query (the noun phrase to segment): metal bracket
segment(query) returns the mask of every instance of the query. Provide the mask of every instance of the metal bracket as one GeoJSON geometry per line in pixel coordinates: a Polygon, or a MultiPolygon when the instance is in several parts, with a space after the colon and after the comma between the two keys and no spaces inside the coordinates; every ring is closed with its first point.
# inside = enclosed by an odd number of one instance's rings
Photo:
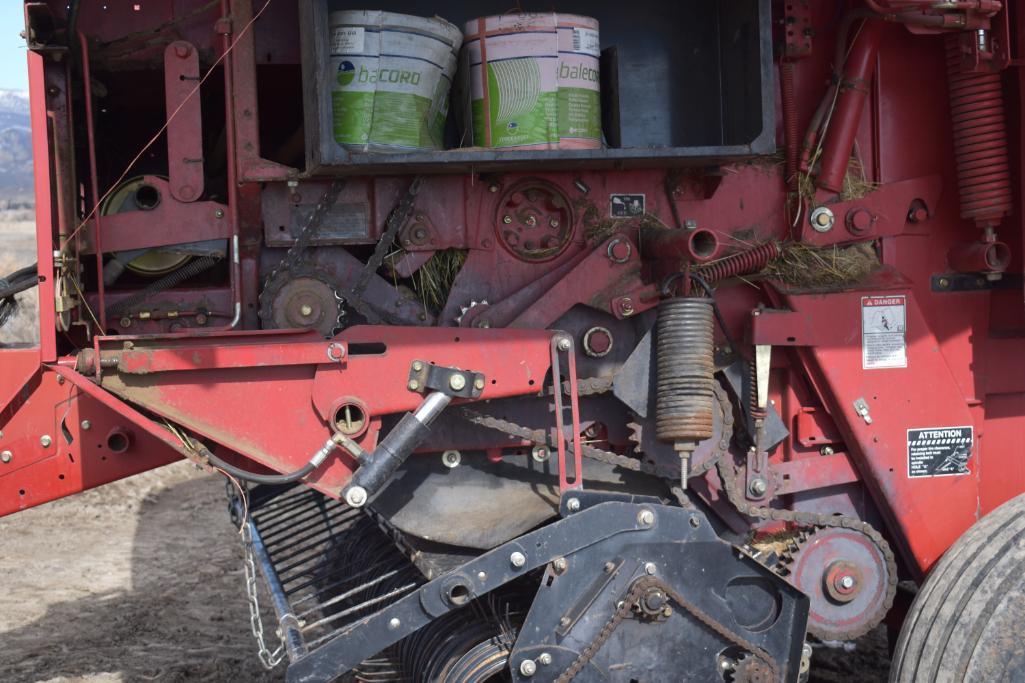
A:
{"type": "Polygon", "coordinates": [[[423,360],[414,360],[411,364],[407,386],[410,391],[425,393],[429,391],[439,391],[456,398],[479,398],[486,384],[484,374],[471,371],[466,371],[456,368],[441,366],[423,360]]]}
{"type": "Polygon", "coordinates": [[[870,414],[869,407],[866,401],[863,397],[860,397],[853,402],[856,413],[863,418],[866,424],[872,424],[872,418],[870,414]]]}
{"type": "Polygon", "coordinates": [[[1023,286],[1023,276],[1019,274],[1011,274],[1005,273],[997,280],[989,280],[985,274],[968,274],[955,273],[951,274],[940,274],[931,276],[931,291],[945,293],[975,291],[1000,290],[1008,289],[1021,290],[1023,286]]]}

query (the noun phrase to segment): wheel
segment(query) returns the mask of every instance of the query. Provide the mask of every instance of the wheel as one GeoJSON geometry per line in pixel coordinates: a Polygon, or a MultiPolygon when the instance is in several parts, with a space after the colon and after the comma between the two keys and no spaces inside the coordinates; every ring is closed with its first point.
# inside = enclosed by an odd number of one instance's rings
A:
{"type": "Polygon", "coordinates": [[[894,655],[891,676],[892,682],[945,681],[999,681],[1022,680],[1025,674],[1025,571],[1025,494],[1002,505],[971,527],[941,558],[915,599],[901,632],[894,655]]]}

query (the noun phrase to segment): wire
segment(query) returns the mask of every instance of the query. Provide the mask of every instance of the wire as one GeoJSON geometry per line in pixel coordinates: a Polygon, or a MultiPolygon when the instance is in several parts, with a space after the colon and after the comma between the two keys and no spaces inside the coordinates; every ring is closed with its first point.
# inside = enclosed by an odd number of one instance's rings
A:
{"type": "MultiPolygon", "coordinates": [[[[230,54],[238,43],[247,33],[253,24],[257,21],[267,8],[272,0],[267,0],[261,8],[247,23],[230,44],[211,66],[206,73],[172,113],[167,118],[163,125],[129,163],[119,177],[99,199],[75,230],[66,238],[66,242],[70,242],[88,223],[105,201],[126,178],[134,166],[165,132],[172,121],[183,108],[188,101],[198,93],[202,86],[213,73],[215,68],[230,54]]],[[[95,177],[91,182],[96,182],[95,177]]],[[[89,83],[85,87],[91,87],[89,83]]]]}

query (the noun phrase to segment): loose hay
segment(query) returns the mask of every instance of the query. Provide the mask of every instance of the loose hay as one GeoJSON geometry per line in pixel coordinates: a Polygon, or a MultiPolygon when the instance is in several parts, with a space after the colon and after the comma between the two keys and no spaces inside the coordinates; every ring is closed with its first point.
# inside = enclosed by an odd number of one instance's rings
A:
{"type": "Polygon", "coordinates": [[[412,278],[414,289],[425,307],[434,312],[442,310],[447,300],[453,284],[467,257],[469,251],[458,249],[448,249],[437,252],[414,273],[412,278]]]}
{"type": "Polygon", "coordinates": [[[799,287],[831,288],[853,284],[859,282],[877,270],[881,265],[872,243],[860,243],[844,247],[836,246],[817,248],[802,244],[790,244],[785,246],[781,257],[767,266],[762,272],[764,276],[781,281],[786,284],[799,287]]]}

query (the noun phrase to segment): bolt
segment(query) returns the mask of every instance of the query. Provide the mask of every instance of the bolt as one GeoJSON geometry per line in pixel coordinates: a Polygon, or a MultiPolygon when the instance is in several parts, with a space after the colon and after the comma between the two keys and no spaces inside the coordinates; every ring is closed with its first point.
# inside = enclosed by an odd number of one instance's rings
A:
{"type": "Polygon", "coordinates": [[[572,344],[570,339],[566,337],[562,337],[557,341],[557,346],[558,350],[565,352],[570,350],[572,348],[572,344]]]}
{"type": "Polygon", "coordinates": [[[567,502],[567,510],[571,512],[575,512],[580,510],[581,506],[580,500],[575,497],[571,497],[567,502]]]}
{"type": "Polygon", "coordinates": [[[657,568],[655,564],[651,562],[646,562],[644,568],[645,574],[649,575],[653,575],[657,572],[657,568]]]}
{"type": "Polygon", "coordinates": [[[604,564],[604,569],[605,573],[611,574],[615,569],[616,566],[614,562],[609,561],[604,564]]]}
{"type": "Polygon", "coordinates": [[[555,229],[559,228],[560,224],[560,222],[557,218],[554,218],[550,219],[549,224],[551,228],[555,229]]]}
{"type": "Polygon", "coordinates": [[[755,478],[750,482],[749,489],[750,493],[755,496],[760,497],[765,495],[767,491],[767,482],[762,478],[755,478]]]}
{"type": "Polygon", "coordinates": [[[835,451],[830,445],[825,445],[820,448],[820,455],[827,456],[834,455],[835,451]]]}
{"type": "Polygon", "coordinates": [[[489,192],[492,193],[497,193],[500,187],[496,184],[490,184],[488,188],[489,192]]]}
{"type": "Polygon", "coordinates": [[[848,575],[843,575],[839,580],[839,584],[841,588],[848,590],[854,588],[855,584],[855,580],[852,576],[848,575]]]}
{"type": "Polygon", "coordinates": [[[0,455],[0,462],[9,463],[12,459],[13,455],[10,450],[4,450],[0,455]]]}
{"type": "Polygon", "coordinates": [[[445,467],[451,469],[459,466],[461,459],[461,453],[457,450],[445,450],[442,455],[442,461],[445,467]]]}
{"type": "Polygon", "coordinates": [[[828,232],[832,229],[835,218],[833,213],[828,207],[820,206],[813,211],[810,217],[810,221],[812,226],[815,231],[823,233],[828,232]]]}
{"type": "Polygon", "coordinates": [[[558,575],[565,572],[568,567],[568,563],[566,559],[562,557],[553,560],[553,568],[558,575]]]}
{"type": "Polygon", "coordinates": [[[543,666],[547,666],[551,664],[553,660],[552,656],[548,652],[544,652],[539,655],[538,660],[543,666]]]}
{"type": "Polygon", "coordinates": [[[132,326],[132,321],[130,317],[125,316],[120,319],[119,323],[122,328],[128,328],[132,326]]]}
{"type": "Polygon", "coordinates": [[[519,667],[519,671],[522,676],[529,677],[533,676],[536,672],[537,666],[534,660],[526,659],[521,662],[519,667]]]}
{"type": "Polygon", "coordinates": [[[941,289],[947,289],[950,285],[950,281],[947,277],[942,277],[938,279],[938,284],[941,289]]]}
{"type": "Polygon", "coordinates": [[[352,486],[345,494],[345,499],[347,504],[355,508],[361,507],[366,503],[367,497],[367,492],[362,486],[352,486]]]}
{"type": "Polygon", "coordinates": [[[640,524],[645,526],[649,526],[654,523],[655,517],[653,512],[649,509],[642,509],[637,515],[637,520],[640,524]]]}
{"type": "Polygon", "coordinates": [[[547,461],[550,456],[550,450],[547,446],[537,445],[532,450],[532,457],[535,462],[541,463],[547,461]]]}
{"type": "Polygon", "coordinates": [[[417,391],[418,390],[420,385],[418,381],[414,379],[409,381],[407,387],[408,385],[409,390],[413,391],[417,391]]]}
{"type": "Polygon", "coordinates": [[[454,374],[450,377],[449,384],[450,388],[455,391],[461,391],[466,385],[466,379],[464,375],[456,373],[458,374],[454,374]]]}
{"type": "Polygon", "coordinates": [[[524,566],[526,562],[526,557],[522,552],[518,551],[514,551],[510,556],[510,561],[511,565],[515,568],[520,568],[524,566]]]}
{"type": "Polygon", "coordinates": [[[561,617],[559,621],[560,626],[564,628],[570,625],[570,619],[567,617],[561,617]]]}
{"type": "Polygon", "coordinates": [[[503,224],[507,224],[507,225],[512,223],[512,217],[508,215],[503,215],[502,220],[503,224]]]}
{"type": "Polygon", "coordinates": [[[45,448],[49,447],[52,443],[52,438],[48,435],[43,435],[40,439],[41,446],[45,448]]]}
{"type": "Polygon", "coordinates": [[[420,361],[414,361],[412,365],[412,369],[416,372],[419,372],[423,370],[424,366],[424,364],[420,361]]]}
{"type": "Polygon", "coordinates": [[[388,621],[388,629],[393,630],[398,629],[401,624],[400,619],[394,617],[388,621]]]}
{"type": "Polygon", "coordinates": [[[634,314],[634,309],[632,299],[628,297],[624,297],[624,298],[620,300],[620,309],[623,316],[629,317],[634,314]]]}
{"type": "Polygon", "coordinates": [[[485,387],[485,382],[483,378],[478,377],[474,381],[474,388],[477,390],[481,390],[485,387]]]}
{"type": "Polygon", "coordinates": [[[65,378],[61,375],[57,375],[57,381],[58,385],[62,386],[65,382],[65,378]]]}
{"type": "Polygon", "coordinates": [[[81,424],[81,428],[83,431],[87,431],[91,429],[91,422],[88,420],[82,420],[81,424]]]}
{"type": "Polygon", "coordinates": [[[300,309],[300,312],[303,317],[310,317],[313,313],[313,307],[307,304],[303,304],[300,309]]]}
{"type": "Polygon", "coordinates": [[[537,220],[535,216],[531,215],[526,218],[524,222],[525,222],[525,224],[531,227],[535,226],[537,222],[537,220]]]}
{"type": "Polygon", "coordinates": [[[477,576],[479,581],[484,582],[486,581],[487,577],[487,573],[483,571],[479,571],[477,576]]]}
{"type": "Polygon", "coordinates": [[[223,209],[216,209],[214,213],[215,217],[219,219],[223,218],[225,215],[225,213],[223,209]]]}
{"type": "Polygon", "coordinates": [[[672,615],[673,611],[671,607],[672,606],[666,605],[663,609],[663,614],[665,617],[669,617],[672,615]]]}

